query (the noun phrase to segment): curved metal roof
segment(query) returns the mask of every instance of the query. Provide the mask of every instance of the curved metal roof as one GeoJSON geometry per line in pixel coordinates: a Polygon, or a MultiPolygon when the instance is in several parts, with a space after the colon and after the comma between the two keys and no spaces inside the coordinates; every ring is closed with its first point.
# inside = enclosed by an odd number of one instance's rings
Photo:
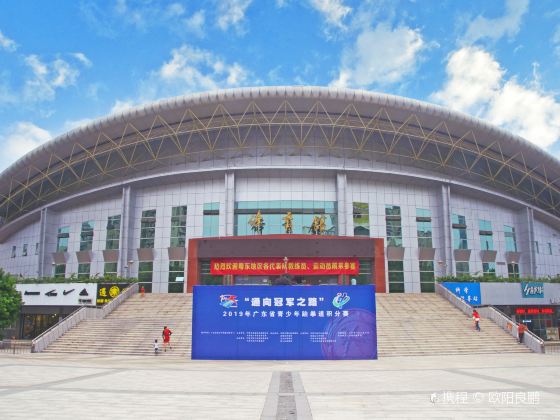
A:
{"type": "Polygon", "coordinates": [[[0,174],[0,216],[8,221],[72,192],[131,177],[135,174],[193,161],[193,156],[228,158],[228,152],[242,154],[252,147],[274,147],[289,138],[289,145],[303,151],[322,148],[343,157],[364,158],[415,165],[451,176],[464,178],[507,193],[539,207],[554,215],[560,215],[560,161],[524,139],[483,121],[442,107],[411,99],[359,90],[307,87],[280,86],[231,89],[182,96],[156,102],[99,119],[55,138],[27,154],[0,174]]]}

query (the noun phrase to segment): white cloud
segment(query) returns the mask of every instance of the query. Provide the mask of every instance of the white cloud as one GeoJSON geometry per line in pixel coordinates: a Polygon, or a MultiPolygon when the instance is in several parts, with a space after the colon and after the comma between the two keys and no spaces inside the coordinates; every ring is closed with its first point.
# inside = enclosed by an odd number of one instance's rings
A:
{"type": "Polygon", "coordinates": [[[219,57],[209,51],[196,48],[189,45],[184,45],[179,48],[171,50],[171,59],[163,64],[157,73],[160,79],[164,84],[177,85],[181,87],[181,93],[190,92],[201,90],[210,90],[222,87],[232,87],[242,85],[247,79],[249,72],[236,62],[229,64],[225,62],[219,57]]]}
{"type": "Polygon", "coordinates": [[[111,114],[125,111],[133,107],[162,98],[181,95],[196,92],[263,83],[259,80],[255,80],[251,72],[237,62],[227,62],[221,57],[208,50],[201,49],[185,44],[180,47],[172,50],[170,59],[163,63],[158,69],[153,71],[140,83],[139,92],[136,97],[116,100],[111,110],[111,114]]]}
{"type": "Polygon", "coordinates": [[[554,47],[554,52],[557,57],[560,58],[560,25],[556,27],[555,31],[551,40],[554,47]]]}
{"type": "Polygon", "coordinates": [[[451,54],[446,67],[447,80],[442,89],[431,96],[433,100],[451,108],[475,115],[525,138],[544,149],[560,139],[560,104],[551,93],[545,92],[538,82],[538,76],[528,85],[520,83],[515,77],[505,78],[505,71],[490,53],[476,47],[464,47],[451,54]]]}
{"type": "Polygon", "coordinates": [[[171,18],[175,17],[179,17],[185,14],[185,9],[183,5],[179,3],[173,3],[169,5],[168,6],[164,12],[166,16],[171,18]]]}
{"type": "Polygon", "coordinates": [[[145,29],[149,21],[148,16],[156,16],[160,13],[160,9],[149,3],[147,7],[130,8],[125,0],[117,0],[114,9],[116,14],[120,16],[126,23],[136,27],[136,28],[141,30],[145,29]]]}
{"type": "Polygon", "coordinates": [[[0,145],[2,145],[3,152],[0,158],[0,170],[4,169],[9,165],[24,155],[47,141],[51,139],[51,135],[47,130],[43,129],[28,121],[20,121],[10,126],[4,134],[0,138],[0,145]]]}
{"type": "Polygon", "coordinates": [[[506,0],[506,10],[503,16],[493,19],[489,19],[479,15],[469,24],[464,37],[464,41],[471,43],[481,39],[488,38],[495,41],[505,36],[512,37],[517,34],[520,28],[523,15],[527,12],[529,4],[529,0],[506,0]]]}
{"type": "MultiPolygon", "coordinates": [[[[33,54],[28,56],[24,60],[25,64],[31,69],[32,76],[26,80],[23,89],[23,99],[28,102],[38,102],[42,101],[53,100],[58,88],[65,88],[75,84],[80,73],[78,67],[60,58],[57,58],[49,63],[43,62],[39,56],[33,54]]],[[[83,59],[87,59],[85,55],[81,58],[72,55],[83,64],[83,59]]]]}
{"type": "Polygon", "coordinates": [[[183,20],[184,24],[187,29],[188,30],[198,36],[203,36],[204,34],[205,18],[205,14],[204,10],[200,10],[196,12],[190,17],[183,20]]]}
{"type": "Polygon", "coordinates": [[[225,31],[232,27],[238,31],[242,30],[241,26],[245,18],[245,14],[247,9],[252,2],[252,0],[217,0],[217,19],[216,23],[219,28],[225,31]]]}
{"type": "Polygon", "coordinates": [[[136,106],[137,105],[134,101],[130,100],[116,100],[110,111],[111,114],[116,113],[122,113],[136,106]]]}
{"type": "Polygon", "coordinates": [[[343,51],[342,61],[338,77],[330,83],[334,87],[367,87],[373,85],[384,85],[397,82],[414,71],[419,59],[419,54],[426,46],[420,31],[404,26],[392,28],[387,23],[380,23],[375,29],[365,28],[357,37],[355,44],[343,51]]]}
{"type": "Polygon", "coordinates": [[[465,47],[456,51],[449,57],[446,68],[448,79],[443,89],[433,94],[432,99],[449,107],[478,116],[486,113],[490,98],[495,96],[499,90],[504,73],[504,71],[488,52],[474,47],[465,47]]]}
{"type": "Polygon", "coordinates": [[[0,48],[10,52],[12,52],[16,51],[17,47],[17,46],[16,42],[11,39],[7,37],[0,31],[0,48]]]}
{"type": "Polygon", "coordinates": [[[92,65],[92,63],[84,53],[80,52],[75,52],[77,53],[70,54],[79,61],[86,67],[91,67],[92,65]]]}
{"type": "Polygon", "coordinates": [[[83,118],[85,119],[73,120],[69,120],[65,121],[63,125],[62,132],[64,133],[83,126],[88,124],[94,120],[90,118],[83,118]]]}
{"type": "Polygon", "coordinates": [[[352,8],[344,4],[344,0],[309,0],[311,6],[319,12],[324,18],[328,24],[341,28],[345,28],[343,21],[348,14],[352,12],[352,8]]]}

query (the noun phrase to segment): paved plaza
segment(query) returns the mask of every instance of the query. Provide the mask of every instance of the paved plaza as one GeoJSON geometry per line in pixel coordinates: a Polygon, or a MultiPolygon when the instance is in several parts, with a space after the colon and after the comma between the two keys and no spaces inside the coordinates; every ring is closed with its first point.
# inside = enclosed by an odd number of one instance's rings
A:
{"type": "Polygon", "coordinates": [[[138,357],[48,354],[0,355],[0,418],[63,419],[133,418],[138,419],[292,419],[455,418],[560,418],[560,355],[514,354],[507,355],[487,354],[429,357],[388,357],[375,361],[189,361],[165,354],[155,357],[138,357]]]}

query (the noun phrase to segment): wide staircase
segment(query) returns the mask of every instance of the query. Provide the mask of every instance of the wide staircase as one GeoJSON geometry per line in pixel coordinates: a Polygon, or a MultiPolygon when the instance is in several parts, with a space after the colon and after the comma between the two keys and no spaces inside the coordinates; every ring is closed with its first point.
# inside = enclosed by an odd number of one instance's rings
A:
{"type": "Polygon", "coordinates": [[[116,309],[104,319],[83,321],[52,344],[44,351],[48,352],[119,355],[154,355],[153,348],[154,339],[159,339],[161,355],[171,355],[187,357],[191,357],[192,294],[147,294],[143,297],[139,294],[135,294],[116,309]],[[163,353],[161,332],[166,325],[172,330],[171,343],[173,349],[163,353]]]}
{"type": "MultiPolygon", "coordinates": [[[[472,320],[437,294],[376,294],[377,312],[378,357],[393,356],[531,352],[526,346],[517,344],[515,339],[489,320],[481,319],[481,333],[474,330],[472,320]]],[[[146,294],[144,298],[136,294],[121,305],[105,319],[83,321],[47,348],[47,352],[94,354],[153,355],[153,342],[156,337],[161,344],[161,332],[165,324],[173,331],[172,340],[173,350],[161,355],[174,355],[191,358],[192,294],[146,294]]]]}
{"type": "Polygon", "coordinates": [[[480,324],[481,332],[474,331],[472,320],[442,297],[436,294],[376,294],[377,313],[378,357],[414,355],[434,355],[457,354],[490,353],[508,353],[531,352],[526,346],[518,344],[516,340],[491,321],[481,318],[480,324]]]}

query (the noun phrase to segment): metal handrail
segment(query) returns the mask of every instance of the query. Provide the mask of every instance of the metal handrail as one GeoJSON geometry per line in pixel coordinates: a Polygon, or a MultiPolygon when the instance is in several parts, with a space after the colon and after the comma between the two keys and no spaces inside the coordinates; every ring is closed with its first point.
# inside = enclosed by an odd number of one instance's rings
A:
{"type": "MultiPolygon", "coordinates": [[[[477,308],[479,314],[485,318],[489,319],[499,326],[504,330],[517,339],[518,339],[517,324],[500,311],[493,307],[490,306],[477,308]]],[[[458,297],[442,285],[436,282],[436,293],[442,296],[467,315],[472,317],[472,307],[462,299],[458,297]]],[[[523,338],[523,342],[531,351],[539,353],[544,353],[544,341],[530,331],[526,331],[523,338]]]]}
{"type": "Polygon", "coordinates": [[[462,299],[458,297],[453,293],[439,283],[436,283],[435,288],[436,293],[442,296],[468,316],[471,317],[473,310],[471,306],[462,299]]]}
{"type": "Polygon", "coordinates": [[[90,308],[86,307],[81,307],[73,312],[62,320],[48,329],[44,332],[32,340],[32,348],[31,350],[33,353],[42,351],[49,345],[83,320],[87,318],[86,314],[90,308]]]}
{"type": "MultiPolygon", "coordinates": [[[[518,327],[519,324],[510,319],[508,316],[498,309],[492,306],[479,308],[479,313],[486,318],[490,319],[513,337],[519,340],[518,327]]],[[[523,336],[523,344],[527,346],[531,351],[538,353],[544,353],[545,351],[544,341],[539,337],[527,329],[523,336]]]]}
{"type": "Polygon", "coordinates": [[[105,317],[109,314],[124,301],[134,294],[138,292],[138,284],[134,283],[113,300],[101,308],[89,307],[82,307],[77,309],[68,316],[32,340],[31,352],[42,352],[52,343],[63,335],[69,330],[79,324],[81,321],[91,319],[101,319],[105,317]]]}
{"type": "Polygon", "coordinates": [[[138,283],[133,283],[114,299],[108,303],[98,310],[98,315],[96,319],[103,319],[108,315],[122,303],[134,294],[138,293],[139,287],[138,283]]]}

